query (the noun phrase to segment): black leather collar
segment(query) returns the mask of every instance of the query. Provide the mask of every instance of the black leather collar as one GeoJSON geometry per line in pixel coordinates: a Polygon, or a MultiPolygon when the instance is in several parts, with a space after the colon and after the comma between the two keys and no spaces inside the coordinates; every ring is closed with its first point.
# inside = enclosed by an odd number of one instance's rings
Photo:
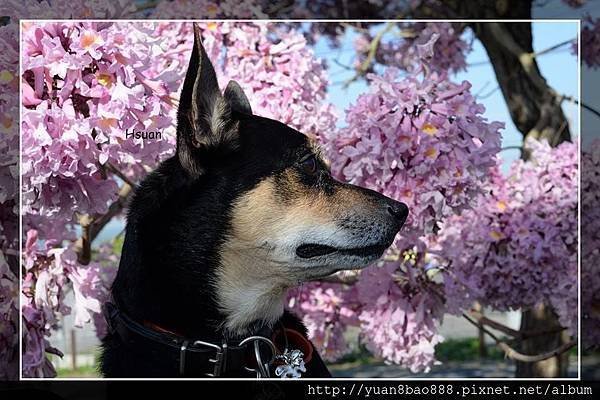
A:
{"type": "Polygon", "coordinates": [[[179,376],[186,377],[201,377],[240,376],[257,377],[257,370],[263,371],[261,375],[265,376],[265,369],[269,370],[278,350],[272,344],[273,329],[265,328],[256,335],[238,341],[230,342],[224,339],[219,343],[206,342],[195,338],[188,338],[176,335],[168,332],[151,329],[130,318],[115,305],[109,302],[104,305],[104,313],[110,333],[118,335],[123,342],[142,351],[155,351],[159,347],[162,361],[165,357],[171,360],[174,369],[179,371],[179,376]],[[258,357],[264,362],[260,367],[257,362],[258,357]]]}

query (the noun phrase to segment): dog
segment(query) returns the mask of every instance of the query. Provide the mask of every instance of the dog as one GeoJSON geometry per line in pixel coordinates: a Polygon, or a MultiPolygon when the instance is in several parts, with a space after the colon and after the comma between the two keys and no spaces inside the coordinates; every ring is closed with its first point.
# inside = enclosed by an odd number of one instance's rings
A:
{"type": "Polygon", "coordinates": [[[104,377],[330,377],[329,371],[307,336],[307,331],[301,320],[283,308],[287,290],[302,283],[325,277],[341,270],[362,268],[376,261],[393,242],[408,215],[408,206],[374,191],[337,181],[332,176],[315,143],[302,133],[277,121],[252,114],[249,101],[238,84],[232,80],[221,94],[214,69],[201,42],[200,28],[194,24],[194,44],[180,99],[177,117],[177,141],[175,155],[163,162],[138,185],[129,206],[125,236],[118,272],[111,289],[111,300],[103,307],[109,327],[101,346],[100,370],[104,377]]]}

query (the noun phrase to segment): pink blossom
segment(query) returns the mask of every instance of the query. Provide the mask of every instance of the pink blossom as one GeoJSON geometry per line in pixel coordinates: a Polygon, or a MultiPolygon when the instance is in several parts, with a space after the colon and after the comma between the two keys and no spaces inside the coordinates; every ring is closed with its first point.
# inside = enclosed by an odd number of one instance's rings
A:
{"type": "Polygon", "coordinates": [[[483,194],[473,210],[448,219],[442,230],[441,248],[440,253],[450,261],[444,275],[446,296],[449,310],[456,313],[469,308],[475,300],[497,310],[511,310],[532,307],[541,302],[551,305],[558,315],[561,324],[576,336],[578,321],[577,304],[577,144],[564,143],[553,149],[547,143],[531,140],[526,143],[531,152],[531,161],[515,161],[506,177],[501,175],[497,169],[493,170],[487,193],[483,194]]]}
{"type": "Polygon", "coordinates": [[[499,130],[504,124],[497,122],[488,122],[482,115],[484,109],[469,92],[469,82],[453,83],[444,75],[429,71],[425,65],[403,79],[398,79],[398,70],[388,68],[382,76],[370,75],[370,91],[359,96],[358,101],[347,110],[345,127],[338,131],[324,133],[321,138],[331,160],[332,172],[341,179],[377,190],[408,205],[411,212],[403,233],[404,245],[411,245],[421,236],[435,231],[440,221],[471,205],[480,190],[480,182],[494,162],[494,155],[498,152],[500,144],[499,130]]]}
{"type": "MultiPolygon", "coordinates": [[[[374,266],[364,271],[358,284],[358,292],[362,305],[359,317],[361,329],[361,338],[375,355],[382,357],[385,361],[406,366],[413,372],[428,372],[431,366],[436,363],[435,356],[435,346],[444,339],[436,331],[444,313],[443,300],[431,288],[433,284],[423,277],[404,279],[397,262],[389,262],[379,266],[374,266]]],[[[405,263],[404,267],[411,268],[405,263]]]]}
{"type": "Polygon", "coordinates": [[[290,291],[288,299],[288,306],[296,315],[301,316],[308,330],[309,335],[313,343],[319,350],[320,354],[325,360],[334,361],[345,355],[351,349],[344,336],[349,325],[356,325],[357,318],[351,302],[355,291],[350,288],[345,288],[338,284],[310,283],[290,291]]]}
{"type": "Polygon", "coordinates": [[[600,141],[596,140],[583,149],[581,156],[581,241],[581,303],[582,309],[581,324],[582,340],[585,348],[591,348],[600,346],[600,276],[598,269],[600,257],[600,141]]]}

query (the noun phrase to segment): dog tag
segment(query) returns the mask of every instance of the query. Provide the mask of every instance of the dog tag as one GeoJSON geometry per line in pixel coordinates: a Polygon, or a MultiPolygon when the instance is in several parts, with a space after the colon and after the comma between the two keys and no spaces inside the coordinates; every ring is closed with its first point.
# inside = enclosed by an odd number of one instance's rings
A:
{"type": "Polygon", "coordinates": [[[283,363],[275,368],[275,375],[283,379],[296,378],[300,378],[302,373],[306,372],[305,364],[303,359],[304,355],[301,350],[294,350],[290,351],[286,349],[283,355],[279,355],[276,359],[283,363]]]}

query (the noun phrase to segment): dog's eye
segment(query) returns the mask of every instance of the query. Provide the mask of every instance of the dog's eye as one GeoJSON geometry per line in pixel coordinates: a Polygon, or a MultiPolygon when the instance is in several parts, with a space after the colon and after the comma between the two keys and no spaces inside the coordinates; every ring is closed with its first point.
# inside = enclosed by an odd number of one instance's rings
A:
{"type": "Polygon", "coordinates": [[[316,159],[315,156],[311,155],[302,161],[300,165],[303,171],[307,174],[312,175],[316,174],[318,168],[318,164],[316,159]]]}

